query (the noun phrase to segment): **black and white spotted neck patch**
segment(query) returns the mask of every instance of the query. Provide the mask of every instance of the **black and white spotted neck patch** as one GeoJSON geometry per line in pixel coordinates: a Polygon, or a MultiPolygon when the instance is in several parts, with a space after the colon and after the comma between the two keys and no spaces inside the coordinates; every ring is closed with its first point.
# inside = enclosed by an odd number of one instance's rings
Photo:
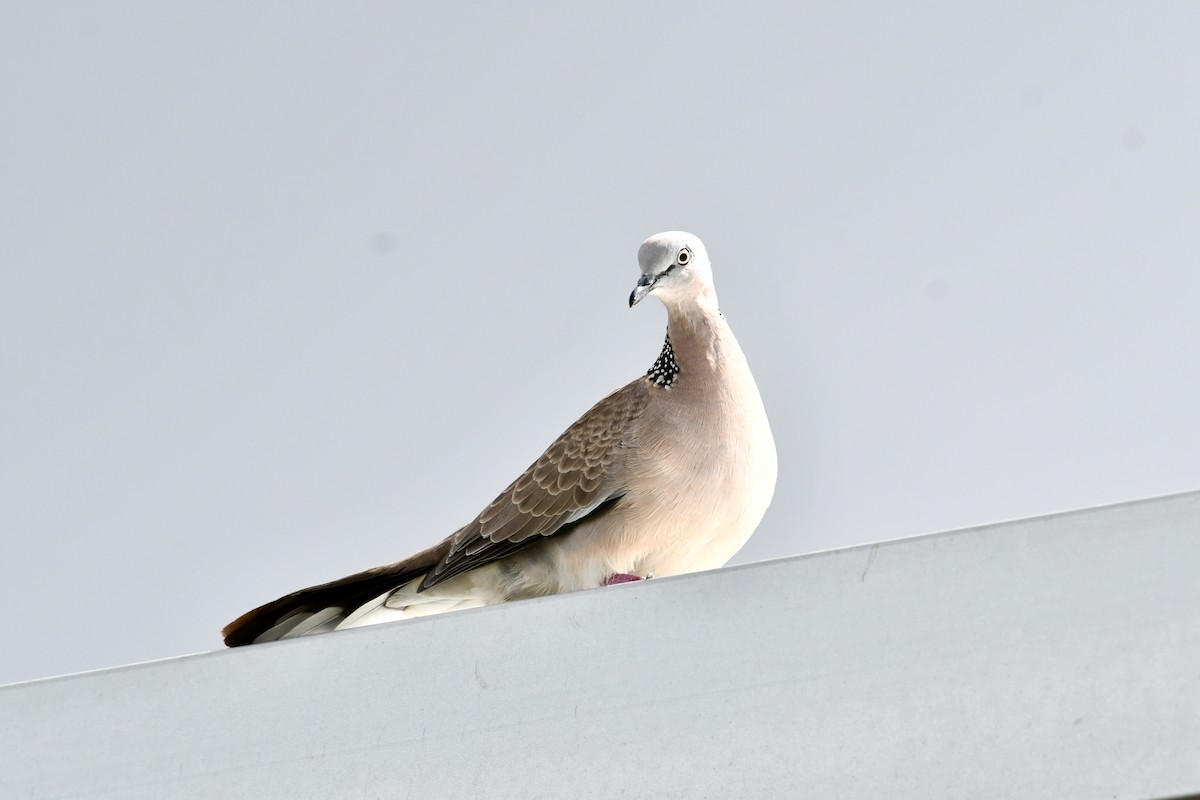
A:
{"type": "Polygon", "coordinates": [[[649,379],[656,385],[669,389],[675,383],[680,371],[676,361],[674,351],[668,334],[659,356],[646,374],[649,379]]]}

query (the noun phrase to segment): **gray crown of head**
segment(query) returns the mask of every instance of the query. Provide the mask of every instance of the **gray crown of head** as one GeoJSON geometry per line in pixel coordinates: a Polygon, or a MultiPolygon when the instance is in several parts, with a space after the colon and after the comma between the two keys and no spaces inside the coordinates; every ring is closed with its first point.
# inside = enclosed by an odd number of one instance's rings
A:
{"type": "Polygon", "coordinates": [[[653,235],[644,241],[638,250],[638,259],[641,272],[646,275],[660,274],[674,264],[680,251],[685,248],[690,250],[695,263],[709,263],[707,253],[701,240],[693,234],[680,231],[669,231],[653,235]]]}

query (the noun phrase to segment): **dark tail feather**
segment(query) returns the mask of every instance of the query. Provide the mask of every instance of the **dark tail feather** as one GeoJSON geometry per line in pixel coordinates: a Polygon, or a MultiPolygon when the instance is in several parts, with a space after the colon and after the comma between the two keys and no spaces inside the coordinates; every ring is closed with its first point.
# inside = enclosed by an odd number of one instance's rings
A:
{"type": "Polygon", "coordinates": [[[335,608],[341,609],[339,616],[343,619],[359,607],[392,588],[397,588],[424,574],[440,561],[447,551],[448,541],[392,564],[374,568],[331,582],[299,590],[247,612],[226,626],[222,632],[225,644],[230,648],[254,643],[260,636],[285,619],[298,615],[308,616],[326,609],[335,608]]]}

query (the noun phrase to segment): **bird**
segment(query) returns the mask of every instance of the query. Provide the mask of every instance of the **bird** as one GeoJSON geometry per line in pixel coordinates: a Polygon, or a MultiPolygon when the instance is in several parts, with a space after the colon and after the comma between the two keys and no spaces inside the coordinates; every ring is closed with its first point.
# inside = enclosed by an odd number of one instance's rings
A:
{"type": "Polygon", "coordinates": [[[763,402],[745,356],[718,305],[710,260],[701,239],[690,233],[670,230],[647,238],[637,251],[640,274],[628,300],[631,308],[652,294],[667,308],[667,336],[659,354],[646,373],[601,399],[553,442],[539,458],[467,524],[437,544],[400,561],[292,593],[247,612],[221,631],[228,647],[273,641],[527,598],[600,587],[721,567],[741,548],[759,524],[772,500],[777,478],[777,453],[763,402]]]}

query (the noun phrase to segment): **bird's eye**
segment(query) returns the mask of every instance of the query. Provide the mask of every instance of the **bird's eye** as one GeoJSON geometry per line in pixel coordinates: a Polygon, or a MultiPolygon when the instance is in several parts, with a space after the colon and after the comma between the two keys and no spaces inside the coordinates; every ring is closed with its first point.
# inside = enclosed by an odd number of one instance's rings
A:
{"type": "Polygon", "coordinates": [[[676,263],[681,266],[685,266],[690,262],[692,255],[690,250],[686,247],[681,249],[677,255],[676,263]]]}

